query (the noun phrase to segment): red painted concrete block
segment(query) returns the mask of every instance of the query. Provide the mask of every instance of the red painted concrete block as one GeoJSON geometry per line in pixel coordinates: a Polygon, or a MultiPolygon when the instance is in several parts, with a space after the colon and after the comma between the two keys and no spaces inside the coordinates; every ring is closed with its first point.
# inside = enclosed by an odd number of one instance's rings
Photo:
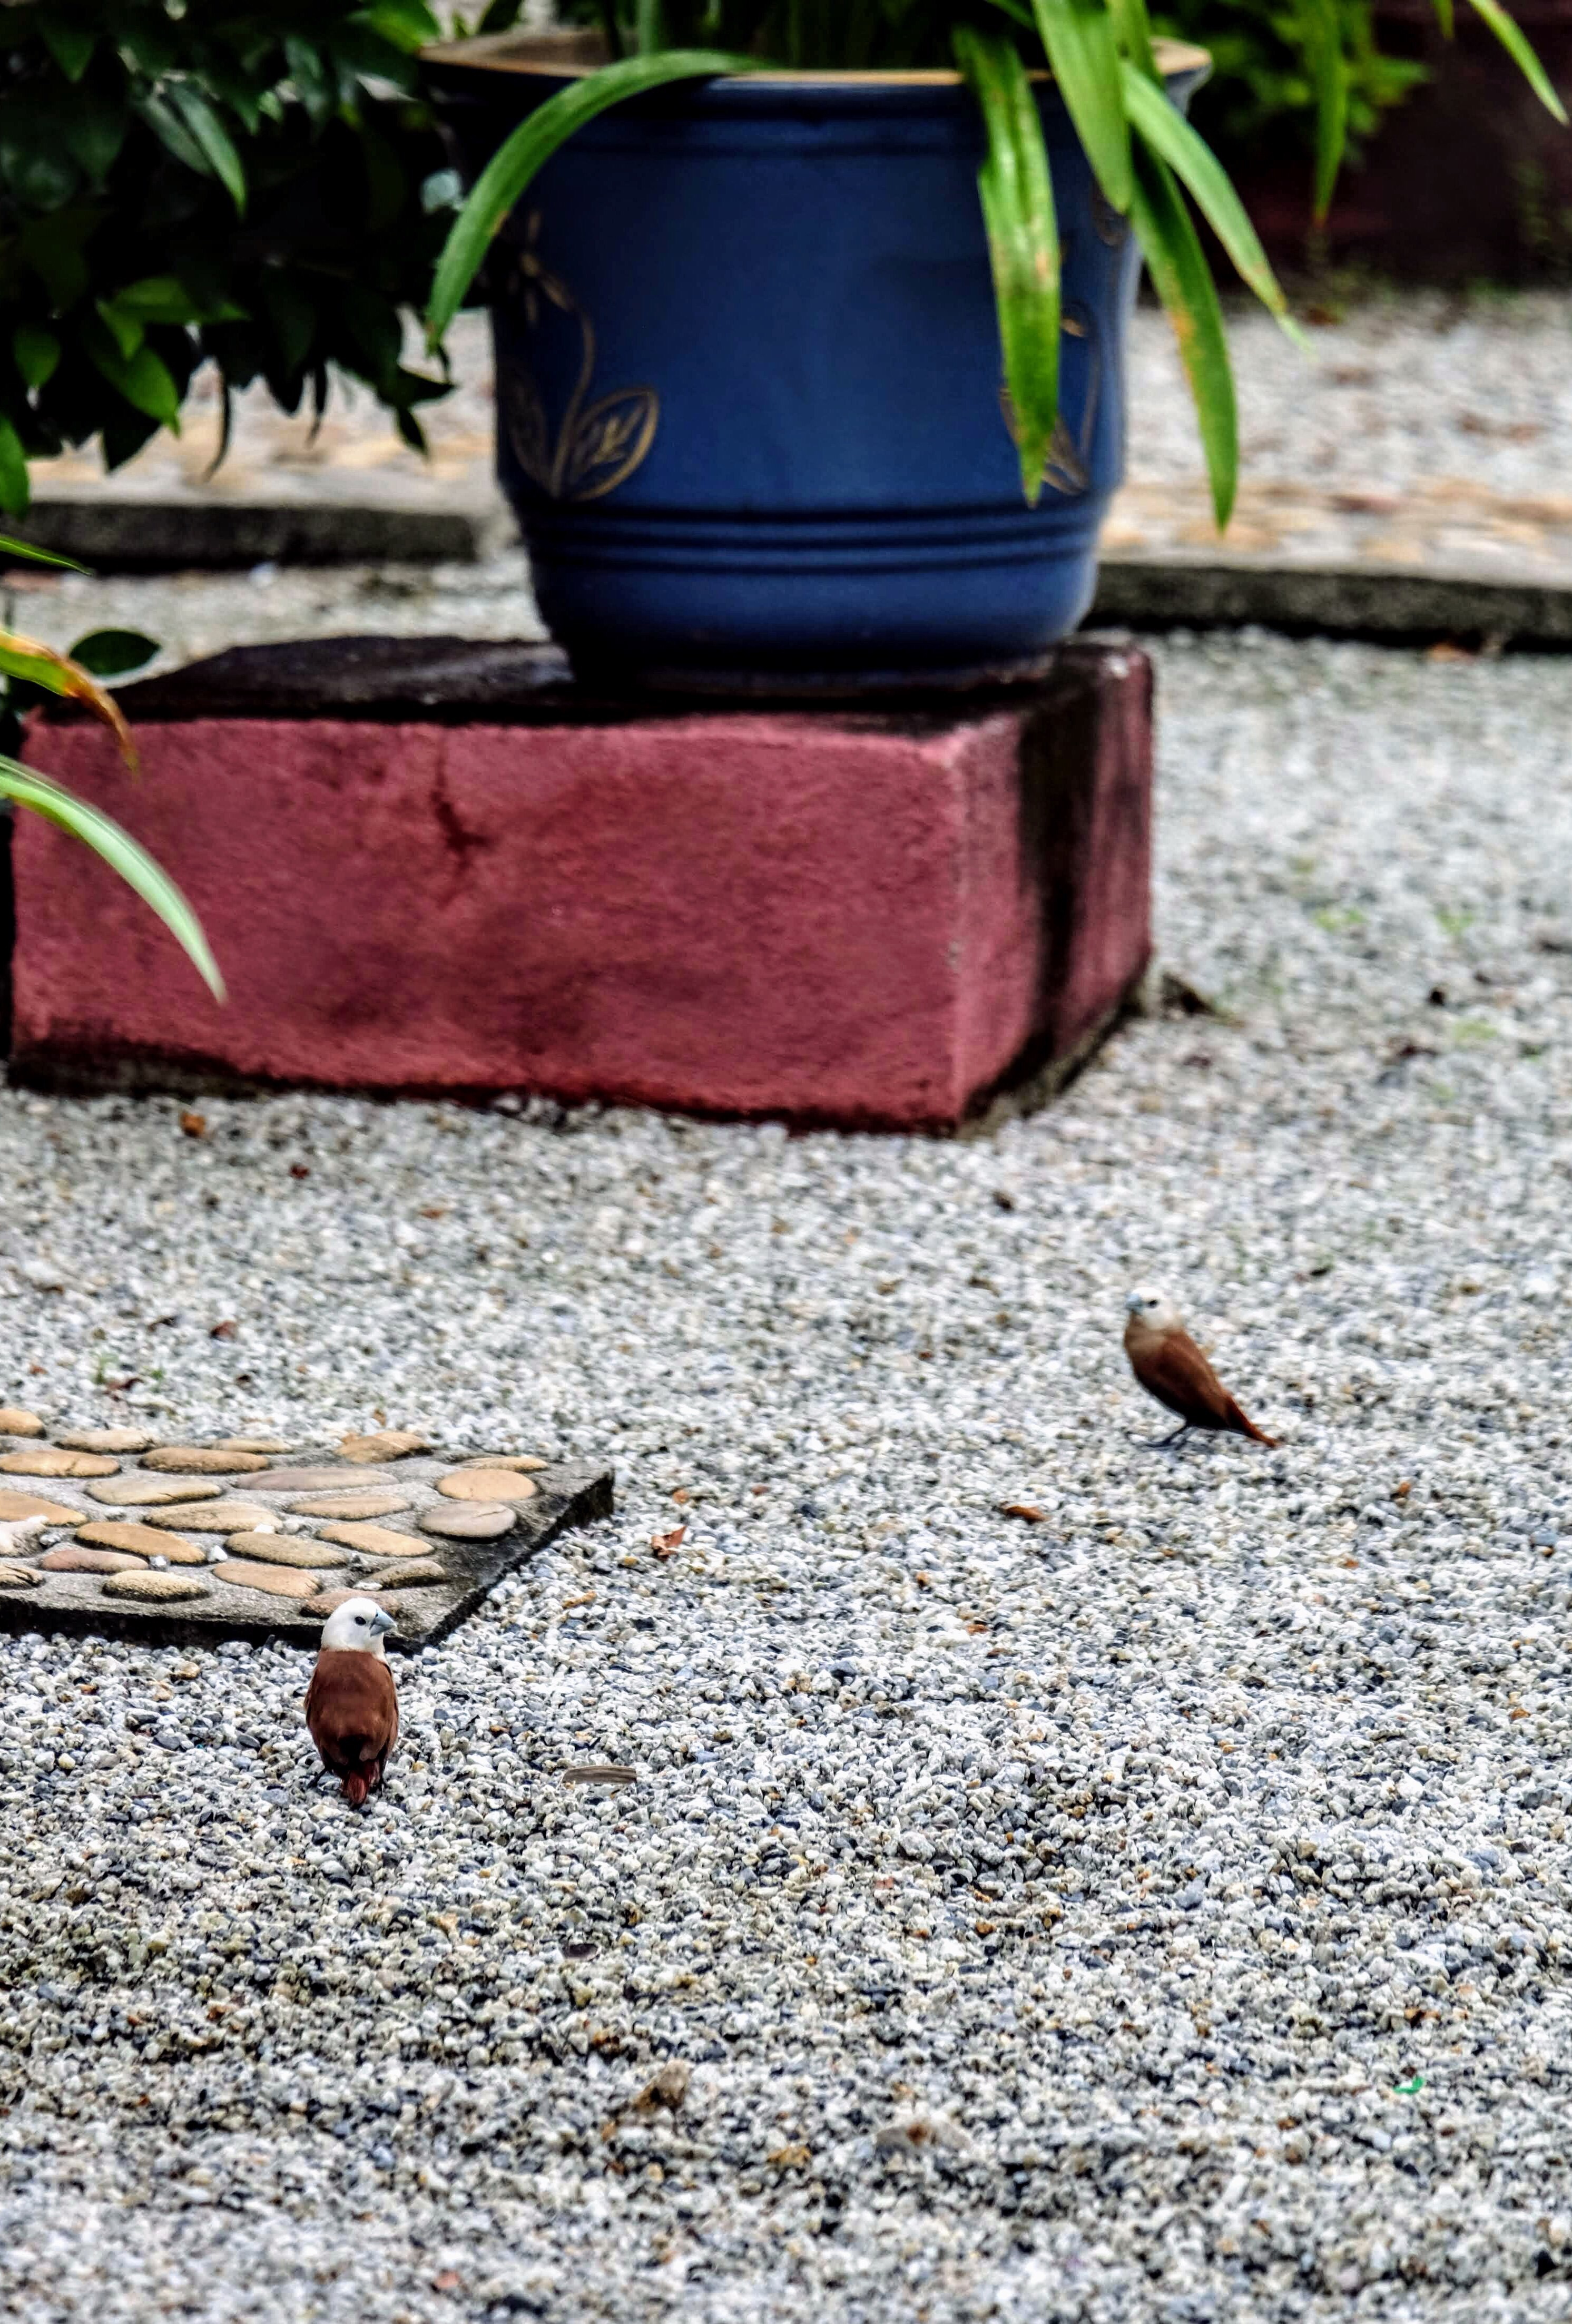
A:
{"type": "Polygon", "coordinates": [[[230,988],[228,1006],[213,1003],[171,940],[106,870],[38,818],[19,817],[14,840],[14,1069],[35,1078],[187,1086],[210,1079],[386,1091],[524,1092],[869,1127],[952,1128],[1004,1084],[1081,1053],[1115,1016],[1148,958],[1151,673],[1131,647],[1068,648],[1040,686],[967,709],[637,713],[584,702],[522,650],[338,641],[331,647],[253,650],[126,692],[145,767],[133,788],[99,729],[81,722],[41,724],[30,741],[33,761],[121,818],[176,876],[202,917],[230,988]],[[321,659],[359,653],[347,683],[321,659]]]}

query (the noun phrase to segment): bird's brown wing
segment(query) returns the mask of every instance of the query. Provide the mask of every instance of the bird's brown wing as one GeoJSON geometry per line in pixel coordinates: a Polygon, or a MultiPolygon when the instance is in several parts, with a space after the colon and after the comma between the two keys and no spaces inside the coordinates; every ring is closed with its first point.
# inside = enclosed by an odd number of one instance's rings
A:
{"type": "Polygon", "coordinates": [[[1206,1356],[1182,1329],[1154,1334],[1131,1353],[1131,1362],[1141,1385],[1160,1402],[1190,1425],[1214,1429],[1232,1427],[1237,1407],[1217,1377],[1206,1356]]]}
{"type": "Polygon", "coordinates": [[[382,1765],[398,1735],[399,1720],[397,1696],[391,1672],[378,1656],[351,1650],[326,1650],[320,1653],[304,1702],[308,1727],[326,1766],[341,1776],[382,1765]]]}

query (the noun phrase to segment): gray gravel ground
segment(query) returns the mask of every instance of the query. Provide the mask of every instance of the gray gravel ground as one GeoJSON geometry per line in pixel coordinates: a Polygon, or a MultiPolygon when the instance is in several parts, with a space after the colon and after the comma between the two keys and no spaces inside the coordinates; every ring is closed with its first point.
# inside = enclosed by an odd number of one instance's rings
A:
{"type": "Polygon", "coordinates": [[[1163,958],[1227,1013],[1141,1020],[1053,1111],[976,1144],[785,1137],[777,1130],[290,1099],[209,1106],[206,1138],[182,1136],[175,1106],[3,1095],[5,1395],[81,1421],[148,1410],[172,1434],[274,1425],[293,1437],[388,1416],[531,1450],[615,1454],[622,1513],[528,1569],[446,1648],[402,1669],[407,1729],[386,1797],[358,1817],[311,1779],[299,1655],[0,1641],[0,2308],[30,2320],[472,2319],[1156,2319],[1566,2316],[1572,2305],[1567,1611],[1572,1508],[1565,1360],[1572,1109],[1572,814],[1565,779],[1572,665],[1442,661],[1248,639],[1162,646],[1163,958]],[[1281,1447],[1154,1454],[1117,1345],[1124,1291],[1164,1281],[1281,1447]],[[562,1784],[566,1764],[630,1761],[638,1784],[601,1799],[562,1784]],[[676,2110],[636,2101],[669,2061],[692,2069],[676,2110]]]}
{"type": "MultiPolygon", "coordinates": [[[[1572,486],[1563,448],[1572,440],[1572,296],[1564,291],[1505,292],[1485,289],[1464,296],[1406,290],[1356,300],[1309,330],[1309,354],[1301,354],[1255,303],[1230,303],[1228,327],[1238,383],[1242,478],[1247,483],[1280,481],[1326,491],[1347,489],[1405,493],[1426,482],[1453,481],[1468,492],[1565,501],[1572,486]]],[[[1130,343],[1128,480],[1136,484],[1194,482],[1202,472],[1194,419],[1169,326],[1154,307],[1137,312],[1130,343]]]]}

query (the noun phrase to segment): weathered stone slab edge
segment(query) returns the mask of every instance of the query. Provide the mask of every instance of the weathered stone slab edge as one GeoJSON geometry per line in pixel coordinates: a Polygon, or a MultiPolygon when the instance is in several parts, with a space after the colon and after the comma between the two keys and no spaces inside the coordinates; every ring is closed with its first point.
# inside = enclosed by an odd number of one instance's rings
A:
{"type": "MultiPolygon", "coordinates": [[[[41,1602],[40,1591],[0,1592],[0,1632],[109,1637],[152,1646],[211,1646],[230,1639],[296,1645],[309,1651],[317,1645],[322,1623],[294,1600],[269,1600],[266,1614],[249,1612],[237,1592],[226,1587],[223,1596],[161,1608],[99,1598],[72,1603],[41,1602]]],[[[419,1535],[413,1538],[427,1554],[463,1554],[471,1567],[469,1582],[427,1627],[400,1628],[388,1642],[396,1652],[412,1654],[445,1639],[471,1615],[504,1575],[520,1567],[562,1535],[609,1517],[614,1509],[614,1469],[593,1462],[554,1463],[543,1509],[523,1508],[517,1527],[493,1543],[438,1542],[419,1535]]],[[[340,1575],[336,1570],[327,1578],[330,1586],[375,1586],[374,1570],[340,1575]]],[[[60,1576],[59,1582],[76,1582],[83,1577],[60,1576]]]]}
{"type": "Polygon", "coordinates": [[[112,497],[95,493],[91,498],[41,495],[14,530],[16,537],[82,563],[97,573],[247,569],[262,563],[304,566],[344,564],[475,562],[486,553],[498,524],[487,510],[388,503],[112,497]]]}
{"type": "Polygon", "coordinates": [[[1572,585],[1430,569],[1273,565],[1244,559],[1114,556],[1104,558],[1089,623],[1119,622],[1139,629],[1257,625],[1293,632],[1383,640],[1467,638],[1554,648],[1572,647],[1572,585]]]}

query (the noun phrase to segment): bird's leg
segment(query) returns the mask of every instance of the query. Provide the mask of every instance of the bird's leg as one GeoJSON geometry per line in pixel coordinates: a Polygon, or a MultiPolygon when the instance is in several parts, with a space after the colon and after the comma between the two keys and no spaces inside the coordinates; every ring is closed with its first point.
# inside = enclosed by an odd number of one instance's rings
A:
{"type": "Polygon", "coordinates": [[[1155,1440],[1144,1440],[1146,1449],[1167,1450],[1178,1445],[1190,1435],[1191,1425],[1189,1421],[1183,1421],[1178,1428],[1163,1438],[1155,1440]]]}

